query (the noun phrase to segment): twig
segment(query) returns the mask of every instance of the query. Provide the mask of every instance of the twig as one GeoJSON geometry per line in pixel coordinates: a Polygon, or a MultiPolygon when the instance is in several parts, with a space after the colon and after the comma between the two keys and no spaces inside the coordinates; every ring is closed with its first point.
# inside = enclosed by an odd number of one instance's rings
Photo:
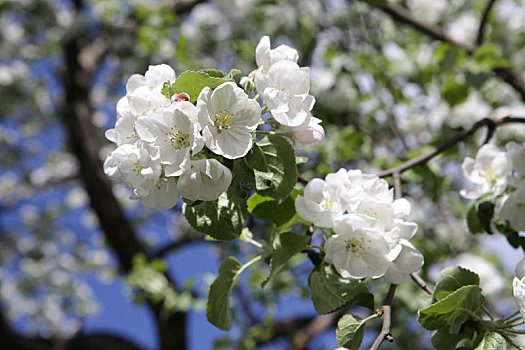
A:
{"type": "Polygon", "coordinates": [[[401,173],[416,166],[427,163],[431,159],[455,145],[462,141],[482,127],[487,126],[489,131],[488,136],[492,136],[493,131],[498,127],[504,124],[513,123],[525,123],[525,118],[519,117],[505,117],[497,121],[487,118],[485,118],[475,123],[471,128],[460,133],[447,140],[441,144],[427,152],[421,155],[411,159],[403,163],[396,167],[380,172],[377,176],[382,177],[391,176],[395,173],[401,173]]]}
{"type": "Polygon", "coordinates": [[[383,322],[381,331],[370,348],[370,350],[378,350],[384,340],[387,340],[389,343],[395,341],[390,332],[391,320],[391,307],[396,288],[396,284],[391,284],[386,297],[385,302],[381,308],[383,322]]]}
{"type": "Polygon", "coordinates": [[[306,349],[309,342],[317,335],[329,328],[336,325],[338,321],[346,312],[346,310],[326,315],[321,315],[317,316],[310,321],[304,328],[300,329],[292,340],[291,349],[295,350],[306,349]]]}
{"type": "Polygon", "coordinates": [[[489,14],[493,6],[497,0],[489,0],[482,14],[482,18],[481,18],[478,30],[476,41],[477,45],[482,45],[484,38],[484,34],[486,26],[488,22],[489,14]]]}
{"type": "Polygon", "coordinates": [[[413,281],[422,289],[428,294],[431,295],[433,294],[433,291],[423,279],[416,273],[411,273],[410,275],[413,281]]]}
{"type": "Polygon", "coordinates": [[[394,185],[394,195],[395,199],[399,199],[402,197],[401,180],[400,173],[396,171],[392,174],[394,185]]]}
{"type": "MultiPolygon", "coordinates": [[[[465,50],[468,54],[472,54],[476,50],[477,46],[472,45],[460,42],[445,34],[439,26],[437,26],[425,23],[413,17],[411,13],[402,7],[392,4],[388,4],[384,5],[374,5],[395,19],[411,26],[422,33],[434,39],[448,43],[465,50]]],[[[525,99],[525,83],[513,69],[509,68],[500,68],[496,67],[492,69],[492,71],[516,90],[520,95],[523,101],[525,99]]]]}
{"type": "Polygon", "coordinates": [[[150,259],[156,258],[160,258],[164,257],[168,253],[174,251],[183,247],[189,244],[198,243],[213,243],[217,241],[205,240],[203,236],[194,237],[192,236],[184,236],[178,240],[169,243],[161,247],[150,255],[150,259]]]}

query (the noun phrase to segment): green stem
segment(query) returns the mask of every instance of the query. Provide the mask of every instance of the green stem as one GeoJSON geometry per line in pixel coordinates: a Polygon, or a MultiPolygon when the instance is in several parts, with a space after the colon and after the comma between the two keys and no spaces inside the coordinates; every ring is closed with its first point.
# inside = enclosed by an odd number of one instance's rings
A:
{"type": "Polygon", "coordinates": [[[257,256],[246,263],[237,271],[236,275],[238,276],[242,274],[242,272],[250,266],[263,258],[263,255],[259,255],[257,256]]]}
{"type": "Polygon", "coordinates": [[[372,314],[365,318],[366,319],[361,320],[361,323],[365,323],[372,319],[380,317],[380,316],[378,312],[376,312],[372,314]]]}
{"type": "Polygon", "coordinates": [[[321,246],[313,245],[309,245],[305,248],[308,249],[318,249],[322,251],[324,250],[321,246]]]}
{"type": "Polygon", "coordinates": [[[258,248],[266,250],[269,250],[269,248],[268,248],[261,243],[255,240],[250,238],[251,239],[244,239],[245,242],[249,243],[258,248]]]}
{"type": "Polygon", "coordinates": [[[483,305],[481,305],[481,309],[484,313],[488,315],[491,321],[494,321],[494,317],[493,316],[487,308],[483,305]]]}
{"type": "Polygon", "coordinates": [[[505,318],[499,321],[503,323],[512,318],[515,318],[520,312],[519,310],[517,311],[505,318]]]}
{"type": "Polygon", "coordinates": [[[273,135],[276,133],[273,131],[261,131],[257,130],[255,131],[257,134],[268,135],[273,135]]]}
{"type": "Polygon", "coordinates": [[[268,112],[268,107],[267,106],[263,106],[263,108],[261,110],[261,114],[263,114],[267,112],[268,112]]]}

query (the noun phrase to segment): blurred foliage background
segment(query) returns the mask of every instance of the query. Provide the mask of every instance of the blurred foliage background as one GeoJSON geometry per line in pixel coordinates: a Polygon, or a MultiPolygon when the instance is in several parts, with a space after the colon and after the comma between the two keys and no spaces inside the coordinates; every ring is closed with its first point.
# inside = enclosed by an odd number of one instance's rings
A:
{"type": "MultiPolygon", "coordinates": [[[[187,310],[201,309],[211,280],[209,274],[182,280],[177,272],[185,268],[146,258],[161,258],[195,244],[210,246],[210,260],[233,254],[245,262],[254,248],[246,244],[209,242],[188,227],[178,208],[168,211],[149,210],[129,199],[130,191],[120,183],[111,185],[102,173],[100,163],[115,147],[104,139],[104,131],[114,125],[116,101],[125,94],[125,82],[132,73],[144,74],[150,64],[168,63],[178,74],[189,69],[215,68],[227,71],[235,66],[246,76],[255,68],[254,49],[262,35],[270,35],[273,47],[285,43],[300,51],[300,65],[311,67],[311,93],[317,98],[313,114],[322,120],[326,133],[325,144],[303,150],[309,160],[298,169],[304,178],[321,177],[342,167],[377,173],[424,152],[486,117],[525,116],[525,2],[521,0],[408,0],[404,1],[286,0],[148,1],[130,0],[3,0],[0,4],[0,288],[0,345],[6,349],[41,349],[92,348],[131,349],[140,346],[115,335],[83,333],[83,322],[103,308],[86,277],[95,275],[107,283],[126,280],[126,297],[145,302],[157,321],[159,349],[182,349],[188,347],[187,310]]],[[[464,156],[473,156],[487,132],[482,129],[471,138],[427,164],[403,173],[403,193],[411,201],[420,229],[413,241],[426,258],[422,278],[433,281],[441,267],[456,263],[477,270],[493,309],[503,313],[515,307],[509,298],[513,266],[523,253],[510,247],[504,237],[469,234],[465,222],[468,203],[457,195],[465,183],[459,165],[464,156]]],[[[335,316],[318,317],[310,310],[297,309],[293,317],[280,318],[279,310],[290,298],[310,300],[306,280],[312,266],[305,254],[299,255],[264,289],[259,288],[269,269],[262,266],[250,270],[234,294],[234,331],[216,339],[217,348],[303,348],[320,349],[333,347],[335,316]]],[[[430,300],[413,284],[399,286],[393,308],[393,330],[396,342],[382,346],[403,349],[430,348],[429,336],[415,320],[415,311],[430,300]]],[[[525,124],[498,127],[496,134],[497,142],[525,141],[525,124]]],[[[248,223],[255,237],[268,234],[268,227],[251,218],[248,223]]],[[[388,286],[378,283],[373,286],[378,307],[388,286]]],[[[381,325],[367,330],[364,345],[370,345],[381,325]]]]}

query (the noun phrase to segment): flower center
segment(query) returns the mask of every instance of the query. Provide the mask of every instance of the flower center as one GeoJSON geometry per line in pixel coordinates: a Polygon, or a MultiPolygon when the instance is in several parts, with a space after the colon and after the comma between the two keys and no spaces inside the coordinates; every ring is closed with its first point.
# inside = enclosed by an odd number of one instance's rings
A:
{"type": "Polygon", "coordinates": [[[213,179],[209,176],[201,172],[200,171],[201,181],[204,182],[206,180],[211,180],[213,179]]]}
{"type": "Polygon", "coordinates": [[[362,210],[363,214],[364,214],[372,218],[376,219],[378,216],[378,212],[372,209],[368,208],[365,208],[362,210]]]}
{"type": "Polygon", "coordinates": [[[229,130],[234,123],[235,125],[235,121],[233,121],[231,117],[235,115],[228,110],[226,109],[224,110],[220,110],[218,114],[217,112],[215,115],[215,125],[217,129],[217,130],[220,134],[223,130],[229,130]]]}
{"type": "Polygon", "coordinates": [[[497,177],[495,173],[491,171],[487,171],[486,173],[486,177],[490,184],[492,185],[496,185],[497,179],[497,177]]]}
{"type": "Polygon", "coordinates": [[[185,133],[180,130],[174,131],[174,127],[170,128],[170,132],[165,133],[166,137],[168,138],[163,141],[165,142],[169,141],[172,147],[177,150],[190,147],[189,136],[189,134],[185,133]]]}
{"type": "Polygon", "coordinates": [[[275,88],[285,95],[286,95],[287,98],[291,100],[292,98],[292,96],[290,90],[285,88],[280,88],[280,86],[279,84],[275,84],[275,88]]]}
{"type": "Polygon", "coordinates": [[[323,200],[320,204],[320,206],[322,210],[331,211],[339,211],[340,207],[340,206],[338,202],[338,198],[335,196],[330,195],[332,194],[324,194],[324,198],[323,200]]]}
{"type": "Polygon", "coordinates": [[[134,162],[134,166],[136,166],[131,170],[136,173],[137,176],[141,175],[141,172],[144,168],[144,166],[138,165],[138,162],[134,162]]]}
{"type": "Polygon", "coordinates": [[[367,255],[370,248],[369,242],[371,244],[370,240],[365,241],[365,237],[352,237],[345,241],[346,245],[346,250],[349,252],[360,255],[362,253],[364,253],[364,255],[367,255]]]}

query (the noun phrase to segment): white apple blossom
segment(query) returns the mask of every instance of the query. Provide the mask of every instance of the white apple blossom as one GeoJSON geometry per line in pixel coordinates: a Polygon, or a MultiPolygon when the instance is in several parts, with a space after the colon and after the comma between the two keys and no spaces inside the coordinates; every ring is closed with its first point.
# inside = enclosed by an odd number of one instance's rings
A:
{"type": "Polygon", "coordinates": [[[279,129],[279,133],[290,134],[294,142],[294,149],[300,149],[307,146],[313,145],[317,145],[322,144],[325,134],[324,128],[319,124],[323,121],[315,117],[311,116],[306,119],[304,123],[296,127],[286,127],[284,126],[279,129]]]}
{"type": "Polygon", "coordinates": [[[389,204],[393,202],[393,190],[389,189],[388,182],[385,180],[380,178],[373,174],[364,174],[359,170],[347,170],[346,176],[350,190],[350,194],[349,197],[351,198],[350,205],[348,208],[349,211],[355,211],[362,200],[366,198],[389,204]]]}
{"type": "Polygon", "coordinates": [[[104,170],[107,175],[113,178],[121,178],[125,185],[133,189],[136,196],[146,196],[155,185],[161,173],[161,165],[153,161],[148,150],[144,147],[138,147],[132,144],[124,144],[115,149],[111,154],[104,162],[104,170]]]}
{"type": "Polygon", "coordinates": [[[348,214],[337,218],[334,222],[333,229],[336,234],[330,237],[326,242],[325,247],[326,261],[334,265],[339,274],[344,278],[360,279],[361,278],[378,278],[384,275],[390,266],[390,261],[387,256],[390,250],[388,244],[380,232],[366,226],[367,225],[348,214]]]}
{"type": "Polygon", "coordinates": [[[286,45],[281,45],[274,49],[271,49],[270,38],[267,36],[263,36],[259,42],[256,48],[256,62],[260,70],[268,71],[273,64],[279,61],[284,60],[293,61],[291,62],[297,63],[298,59],[298,52],[294,49],[286,45]]]}
{"type": "Polygon", "coordinates": [[[474,184],[474,188],[467,190],[463,190],[459,193],[464,197],[470,199],[476,199],[486,194],[499,195],[504,191],[507,185],[507,175],[512,167],[512,161],[506,152],[499,150],[494,144],[486,144],[479,149],[475,159],[469,157],[465,158],[462,164],[463,173],[468,180],[474,184]]]}
{"type": "Polygon", "coordinates": [[[315,100],[313,96],[309,95],[309,67],[304,67],[300,68],[296,63],[288,60],[281,60],[273,64],[267,71],[259,72],[255,75],[255,83],[257,90],[262,97],[272,116],[282,125],[295,127],[304,123],[310,116],[315,100]]]}
{"type": "Polygon", "coordinates": [[[297,213],[304,219],[313,222],[316,226],[331,228],[335,218],[343,214],[347,205],[348,193],[344,176],[342,176],[343,168],[341,172],[327,175],[326,180],[316,179],[312,179],[306,186],[304,190],[304,196],[297,196],[295,203],[297,213]]]}
{"type": "Polygon", "coordinates": [[[135,132],[135,124],[137,117],[131,113],[131,112],[128,100],[126,96],[123,96],[117,103],[116,109],[117,113],[117,120],[114,129],[108,129],[105,134],[106,138],[120,146],[124,144],[131,144],[136,142],[138,138],[135,132]]]}
{"type": "Polygon", "coordinates": [[[146,112],[151,108],[156,106],[165,105],[171,102],[161,92],[164,82],[174,82],[176,78],[176,75],[173,69],[169,66],[164,64],[154,66],[150,65],[144,76],[137,74],[132,75],[128,80],[126,86],[127,96],[131,112],[137,116],[146,112]]]}
{"type": "Polygon", "coordinates": [[[399,284],[409,282],[411,279],[410,274],[419,271],[423,265],[424,259],[420,251],[412,245],[409,241],[403,239],[398,243],[402,248],[399,254],[391,262],[387,271],[384,276],[387,281],[394,284],[399,284]]]}
{"type": "Polygon", "coordinates": [[[498,214],[501,219],[508,220],[512,228],[517,231],[525,231],[525,182],[523,179],[518,185],[517,189],[513,192],[508,195],[505,200],[498,214]]]}
{"type": "Polygon", "coordinates": [[[158,149],[158,159],[164,166],[165,175],[168,177],[181,175],[190,159],[190,152],[195,155],[203,148],[204,142],[200,134],[200,125],[198,122],[198,110],[191,102],[184,101],[174,103],[167,107],[159,108],[148,115],[139,117],[135,127],[137,133],[140,138],[158,149]]]}
{"type": "Polygon", "coordinates": [[[253,142],[252,132],[256,129],[260,120],[261,111],[258,103],[254,100],[249,98],[241,88],[237,87],[235,83],[229,82],[220,85],[213,91],[207,87],[202,90],[198,98],[197,105],[199,112],[199,119],[203,127],[203,136],[207,147],[216,154],[232,159],[243,157],[252,148],[253,142]]]}
{"type": "Polygon", "coordinates": [[[514,299],[516,304],[519,308],[523,318],[525,319],[525,257],[518,262],[516,268],[516,272],[515,270],[516,276],[513,280],[513,293],[514,299]]]}
{"type": "Polygon", "coordinates": [[[155,208],[168,209],[176,205],[179,199],[180,195],[177,187],[177,183],[175,177],[166,177],[163,171],[157,178],[155,184],[146,196],[139,196],[134,192],[131,197],[133,199],[139,199],[142,205],[148,208],[155,208]]]}
{"type": "Polygon", "coordinates": [[[177,184],[179,190],[182,197],[192,200],[212,201],[216,199],[223,193],[227,191],[232,180],[232,175],[229,169],[214,159],[199,159],[201,160],[191,161],[190,168],[183,173],[180,177],[177,184]]]}
{"type": "Polygon", "coordinates": [[[512,161],[512,169],[522,176],[525,176],[525,144],[519,144],[515,142],[510,142],[506,144],[506,148],[510,158],[512,161]]]}

